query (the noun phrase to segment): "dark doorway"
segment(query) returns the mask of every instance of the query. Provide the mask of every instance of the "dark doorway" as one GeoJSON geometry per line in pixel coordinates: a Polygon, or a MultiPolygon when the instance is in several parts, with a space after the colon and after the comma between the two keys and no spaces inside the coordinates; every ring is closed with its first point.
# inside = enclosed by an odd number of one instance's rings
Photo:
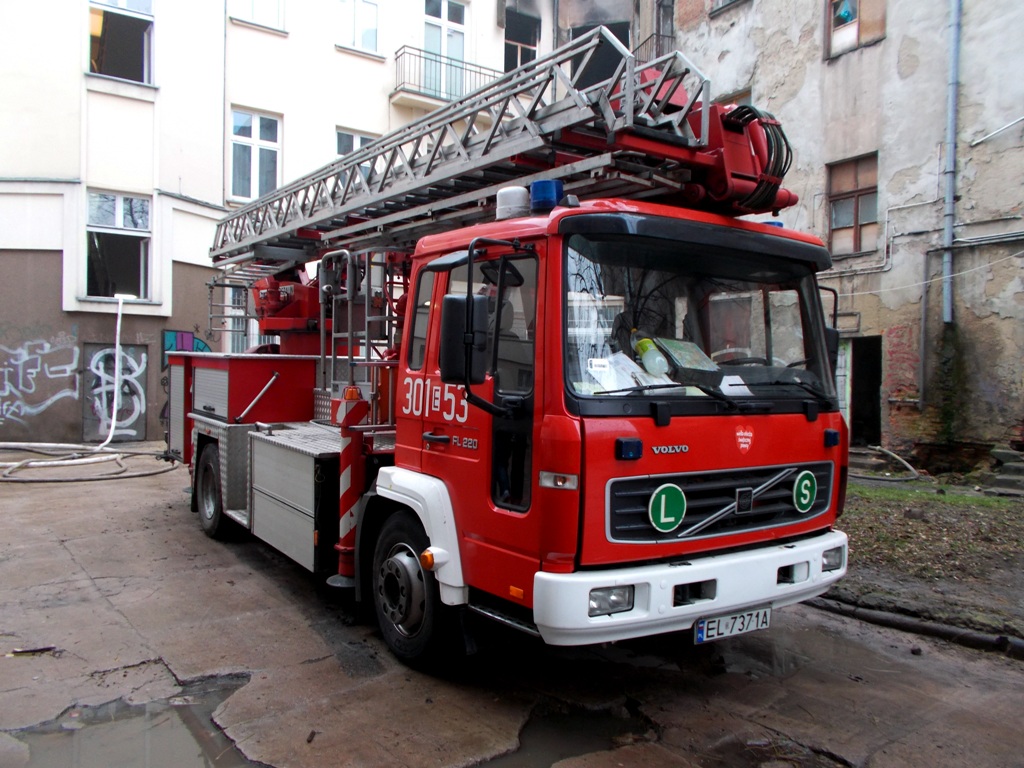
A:
{"type": "Polygon", "coordinates": [[[851,445],[858,446],[879,445],[881,441],[881,395],[882,373],[882,340],[880,336],[852,338],[852,361],[850,420],[851,445]]]}

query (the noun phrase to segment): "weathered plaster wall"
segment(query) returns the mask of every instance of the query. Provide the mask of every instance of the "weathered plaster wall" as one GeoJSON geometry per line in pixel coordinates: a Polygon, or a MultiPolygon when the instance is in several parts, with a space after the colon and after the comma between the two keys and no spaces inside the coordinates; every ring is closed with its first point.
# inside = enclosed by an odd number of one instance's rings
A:
{"type": "Polygon", "coordinates": [[[907,452],[919,442],[1001,442],[1024,428],[1024,286],[1021,279],[1024,245],[1024,122],[971,147],[972,143],[1024,115],[1024,82],[1012,64],[1022,62],[1017,36],[1024,27],[1024,7],[1009,0],[964,4],[958,124],[955,276],[953,283],[955,327],[944,328],[940,279],[949,48],[949,8],[920,0],[886,4],[886,37],[829,60],[826,56],[826,3],[818,0],[749,0],[711,15],[712,0],[687,0],[677,3],[677,44],[712,80],[714,95],[751,89],[753,104],[778,116],[794,148],[794,162],[785,185],[800,195],[800,203],[781,215],[786,225],[828,237],[827,164],[877,152],[879,237],[864,253],[840,259],[824,282],[838,289],[854,335],[883,337],[882,431],[885,444],[907,452]],[[995,234],[1008,242],[994,243],[978,240],[995,234]],[[922,324],[923,302],[927,302],[927,321],[922,324]]]}
{"type": "MultiPolygon", "coordinates": [[[[57,252],[0,252],[0,285],[23,287],[5,292],[5,310],[0,323],[0,441],[65,442],[100,442],[108,435],[114,397],[113,381],[116,316],[61,312],[59,282],[62,256],[57,252]]],[[[207,295],[205,284],[213,270],[175,263],[175,284],[180,292],[171,318],[140,317],[131,315],[128,307],[122,319],[121,391],[114,440],[163,440],[162,418],[167,395],[163,359],[165,348],[203,349],[210,341],[206,335],[207,295]]]]}

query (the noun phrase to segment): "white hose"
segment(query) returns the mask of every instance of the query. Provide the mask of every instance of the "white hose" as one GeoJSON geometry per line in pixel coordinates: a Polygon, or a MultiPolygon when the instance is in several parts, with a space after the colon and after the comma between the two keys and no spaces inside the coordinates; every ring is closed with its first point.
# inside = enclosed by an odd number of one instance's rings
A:
{"type": "MultiPolygon", "coordinates": [[[[118,402],[120,396],[121,364],[120,366],[122,313],[124,298],[135,298],[116,293],[117,303],[117,314],[115,336],[114,375],[113,396],[111,402],[110,427],[105,440],[98,446],[62,443],[26,443],[18,442],[0,443],[0,450],[19,450],[45,454],[51,451],[63,453],[52,459],[26,459],[15,462],[0,462],[0,468],[6,469],[0,476],[0,481],[32,482],[71,481],[106,478],[116,476],[142,476],[156,473],[150,472],[125,475],[127,469],[122,460],[127,451],[114,451],[107,448],[115,433],[118,402]],[[57,480],[30,480],[12,477],[14,473],[23,469],[90,465],[114,460],[120,469],[106,475],[76,478],[61,478],[57,480]]],[[[176,465],[172,459],[171,469],[176,465]]]]}

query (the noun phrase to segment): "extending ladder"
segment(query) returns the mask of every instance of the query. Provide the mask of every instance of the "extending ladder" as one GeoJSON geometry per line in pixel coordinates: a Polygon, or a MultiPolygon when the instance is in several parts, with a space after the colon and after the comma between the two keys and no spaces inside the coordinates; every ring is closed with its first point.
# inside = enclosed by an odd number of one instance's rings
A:
{"type": "Polygon", "coordinates": [[[576,40],[411,123],[231,213],[218,225],[211,255],[214,263],[229,272],[246,270],[256,265],[286,265],[307,261],[328,248],[408,250],[422,235],[478,221],[490,215],[487,205],[501,187],[511,184],[527,185],[536,178],[562,178],[566,192],[582,197],[610,196],[635,197],[679,189],[690,178],[688,169],[649,152],[622,149],[614,138],[627,131],[668,146],[696,151],[707,145],[710,82],[678,51],[642,64],[605,28],[597,28],[576,40]],[[597,48],[609,45],[618,60],[612,77],[585,88],[597,48]]]}

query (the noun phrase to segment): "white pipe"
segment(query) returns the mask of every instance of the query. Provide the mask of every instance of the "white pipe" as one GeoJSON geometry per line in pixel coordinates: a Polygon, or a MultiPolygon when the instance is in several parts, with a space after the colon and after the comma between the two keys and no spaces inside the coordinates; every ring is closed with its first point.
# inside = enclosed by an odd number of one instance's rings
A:
{"type": "Polygon", "coordinates": [[[969,146],[973,148],[1019,123],[1024,121],[1024,116],[1022,116],[1002,127],[975,141],[971,142],[969,146]]]}
{"type": "Polygon", "coordinates": [[[124,300],[137,298],[132,295],[118,293],[114,295],[117,300],[117,313],[115,337],[114,386],[111,408],[111,419],[110,428],[106,439],[97,447],[97,451],[104,449],[112,440],[116,426],[116,418],[120,393],[120,378],[121,366],[120,362],[121,346],[120,342],[123,304],[124,300]]]}

